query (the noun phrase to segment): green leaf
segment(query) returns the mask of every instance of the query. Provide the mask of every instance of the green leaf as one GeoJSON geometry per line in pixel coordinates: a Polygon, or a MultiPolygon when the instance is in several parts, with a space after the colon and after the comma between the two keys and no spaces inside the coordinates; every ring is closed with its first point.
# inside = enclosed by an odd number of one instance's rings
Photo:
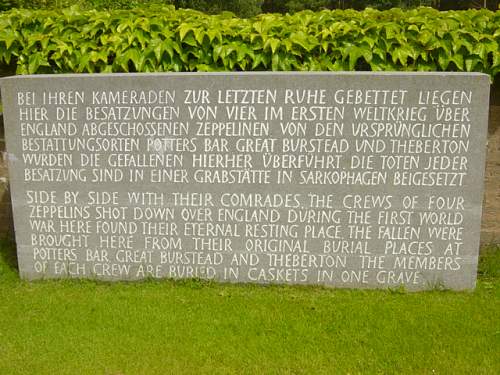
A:
{"type": "Polygon", "coordinates": [[[269,38],[264,45],[264,49],[266,49],[269,47],[271,48],[271,52],[274,54],[275,54],[280,44],[280,42],[278,39],[274,38],[269,38]]]}
{"type": "Polygon", "coordinates": [[[200,28],[197,28],[194,33],[195,38],[199,45],[203,44],[203,40],[206,34],[204,29],[200,28]]]}
{"type": "Polygon", "coordinates": [[[273,71],[278,71],[280,67],[280,58],[279,54],[274,54],[272,57],[271,63],[271,67],[273,71]]]}
{"type": "Polygon", "coordinates": [[[451,55],[450,60],[456,65],[459,70],[464,70],[464,58],[462,54],[457,54],[459,53],[451,55]]]}
{"type": "Polygon", "coordinates": [[[36,74],[40,66],[50,66],[50,65],[46,57],[47,56],[42,55],[42,53],[34,53],[29,56],[28,71],[29,74],[36,74]]]}
{"type": "Polygon", "coordinates": [[[438,63],[441,69],[444,71],[447,69],[450,62],[451,61],[450,57],[444,50],[440,49],[439,51],[438,58],[438,63]]]}
{"type": "Polygon", "coordinates": [[[141,52],[136,48],[129,48],[123,53],[117,57],[116,61],[123,70],[127,72],[129,71],[129,62],[132,62],[137,71],[140,71],[139,67],[141,63],[141,52]]]}
{"type": "Polygon", "coordinates": [[[367,62],[369,63],[372,59],[373,56],[371,50],[368,48],[361,48],[355,45],[350,45],[352,46],[348,46],[345,50],[346,56],[348,58],[349,64],[349,70],[354,70],[359,59],[359,58],[364,57],[367,62]]]}
{"type": "Polygon", "coordinates": [[[495,52],[493,56],[493,61],[492,68],[499,67],[500,67],[500,52],[495,52]]]}
{"type": "Polygon", "coordinates": [[[178,29],[181,42],[182,41],[190,31],[192,31],[192,27],[191,25],[186,23],[182,23],[179,27],[178,29]]]}
{"type": "Polygon", "coordinates": [[[471,72],[476,70],[476,66],[480,64],[482,60],[476,56],[470,56],[465,59],[465,67],[466,71],[471,72]]]}

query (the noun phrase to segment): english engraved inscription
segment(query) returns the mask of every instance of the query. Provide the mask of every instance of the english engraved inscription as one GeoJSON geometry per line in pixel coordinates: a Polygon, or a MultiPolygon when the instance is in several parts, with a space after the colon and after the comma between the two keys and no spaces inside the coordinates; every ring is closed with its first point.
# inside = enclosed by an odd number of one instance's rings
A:
{"type": "Polygon", "coordinates": [[[479,242],[489,90],[487,75],[444,73],[270,73],[65,75],[12,77],[2,80],[9,168],[20,273],[26,279],[75,277],[111,280],[133,280],[147,278],[199,278],[230,282],[318,284],[350,288],[392,288],[403,286],[410,290],[437,288],[467,289],[475,286],[479,242]]]}

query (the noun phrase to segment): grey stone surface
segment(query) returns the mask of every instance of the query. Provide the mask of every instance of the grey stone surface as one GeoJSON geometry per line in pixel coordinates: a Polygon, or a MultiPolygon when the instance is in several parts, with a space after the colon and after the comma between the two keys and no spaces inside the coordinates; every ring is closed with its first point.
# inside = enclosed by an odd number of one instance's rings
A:
{"type": "Polygon", "coordinates": [[[1,86],[4,106],[11,192],[20,272],[24,279],[63,277],[132,280],[148,277],[199,277],[231,282],[322,284],[340,287],[379,288],[404,286],[412,291],[438,287],[465,289],[475,286],[483,189],[489,82],[487,75],[447,73],[321,73],[222,73],[24,76],[2,79],[1,86]]]}

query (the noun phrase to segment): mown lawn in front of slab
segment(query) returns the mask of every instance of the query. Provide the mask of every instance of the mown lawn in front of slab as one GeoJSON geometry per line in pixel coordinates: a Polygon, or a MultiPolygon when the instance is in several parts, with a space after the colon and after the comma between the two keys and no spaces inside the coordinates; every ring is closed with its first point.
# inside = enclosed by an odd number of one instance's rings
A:
{"type": "Polygon", "coordinates": [[[500,247],[494,246],[484,249],[480,265],[478,285],[474,292],[435,291],[420,293],[407,293],[403,291],[341,290],[313,287],[231,285],[197,281],[151,281],[131,283],[107,283],[73,280],[30,282],[20,281],[15,264],[14,246],[4,241],[0,249],[0,374],[311,374],[500,374],[500,247]]]}

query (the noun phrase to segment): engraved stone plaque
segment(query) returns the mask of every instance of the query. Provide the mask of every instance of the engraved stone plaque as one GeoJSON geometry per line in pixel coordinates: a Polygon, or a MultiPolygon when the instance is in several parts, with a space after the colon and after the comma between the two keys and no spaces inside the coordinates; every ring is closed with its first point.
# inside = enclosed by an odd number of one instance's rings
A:
{"type": "Polygon", "coordinates": [[[392,288],[403,286],[412,291],[439,287],[465,290],[475,286],[479,241],[490,78],[483,74],[437,73],[277,73],[255,73],[202,73],[18,76],[1,79],[12,198],[20,274],[25,279],[76,277],[109,280],[133,280],[147,278],[201,278],[229,282],[316,284],[352,288],[392,288]]]}

